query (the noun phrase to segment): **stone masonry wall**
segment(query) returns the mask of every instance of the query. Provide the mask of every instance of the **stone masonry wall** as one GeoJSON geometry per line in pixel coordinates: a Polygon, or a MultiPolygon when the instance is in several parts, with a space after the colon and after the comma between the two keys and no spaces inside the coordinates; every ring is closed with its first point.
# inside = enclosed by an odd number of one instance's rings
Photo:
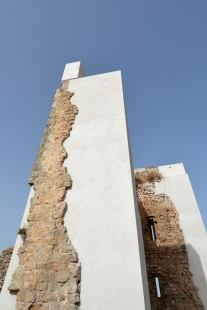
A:
{"type": "Polygon", "coordinates": [[[67,234],[63,219],[67,206],[64,200],[67,190],[72,186],[72,182],[71,178],[63,164],[67,155],[62,143],[70,136],[75,117],[78,112],[77,107],[71,103],[70,98],[74,95],[67,90],[68,82],[66,81],[56,93],[49,118],[34,166],[30,177],[29,184],[34,186],[35,194],[31,201],[30,213],[27,220],[28,224],[26,231],[26,236],[24,241],[18,252],[19,258],[19,266],[15,271],[13,275],[13,280],[8,289],[12,292],[17,292],[16,310],[35,310],[39,309],[46,310],[75,310],[79,309],[80,301],[80,278],[81,268],[78,256],[67,234]]]}
{"type": "Polygon", "coordinates": [[[0,256],[0,292],[1,292],[4,282],[9,265],[13,251],[13,247],[6,248],[8,249],[3,250],[0,256]]]}
{"type": "Polygon", "coordinates": [[[160,181],[162,177],[156,167],[152,168],[140,169],[135,174],[138,202],[141,219],[148,278],[151,304],[152,310],[170,310],[187,309],[191,310],[196,309],[204,309],[198,295],[198,291],[193,282],[191,273],[189,270],[188,257],[183,234],[179,224],[179,216],[170,198],[164,194],[155,195],[155,182],[160,181]],[[155,281],[155,277],[158,277],[160,287],[161,295],[158,299],[155,281]],[[151,229],[152,223],[154,228],[155,240],[153,241],[151,229]]]}

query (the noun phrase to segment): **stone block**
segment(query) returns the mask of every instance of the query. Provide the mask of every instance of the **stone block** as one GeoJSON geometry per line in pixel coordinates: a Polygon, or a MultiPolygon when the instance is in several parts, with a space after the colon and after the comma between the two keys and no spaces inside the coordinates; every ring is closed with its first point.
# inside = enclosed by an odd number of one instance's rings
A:
{"type": "Polygon", "coordinates": [[[62,270],[63,271],[58,271],[57,274],[57,281],[63,283],[67,282],[70,276],[70,273],[68,271],[62,270]]]}

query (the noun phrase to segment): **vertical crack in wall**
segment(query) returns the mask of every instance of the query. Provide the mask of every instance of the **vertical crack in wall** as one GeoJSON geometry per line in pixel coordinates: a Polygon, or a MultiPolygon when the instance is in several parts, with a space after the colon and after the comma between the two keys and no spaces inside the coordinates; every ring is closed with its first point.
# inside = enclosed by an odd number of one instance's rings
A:
{"type": "Polygon", "coordinates": [[[201,301],[198,295],[198,290],[195,286],[192,279],[192,275],[189,269],[188,256],[184,239],[183,233],[180,227],[178,213],[169,196],[162,194],[157,195],[155,192],[155,182],[160,181],[162,177],[157,167],[150,167],[152,168],[140,169],[135,174],[136,186],[139,210],[141,219],[148,279],[151,304],[152,310],[175,309],[175,310],[182,309],[204,309],[201,301]],[[158,277],[162,296],[158,299],[155,281],[155,277],[158,277]],[[154,227],[155,240],[153,241],[151,228],[152,222],[154,227]]]}
{"type": "Polygon", "coordinates": [[[74,95],[67,90],[68,83],[66,80],[60,89],[57,90],[47,124],[30,178],[29,184],[34,186],[35,194],[31,201],[30,212],[27,220],[28,224],[25,241],[23,243],[18,252],[19,258],[19,265],[13,275],[13,280],[8,289],[13,292],[17,292],[16,310],[36,309],[49,310],[75,310],[79,309],[80,301],[80,278],[81,268],[77,253],[70,241],[63,220],[67,205],[64,201],[67,189],[72,186],[72,182],[71,178],[63,164],[67,154],[63,146],[63,142],[70,136],[75,117],[78,112],[77,107],[71,103],[70,98],[74,95]]]}
{"type": "Polygon", "coordinates": [[[10,247],[2,251],[2,254],[0,256],[0,292],[1,292],[4,282],[9,265],[13,251],[13,247],[10,247]]]}

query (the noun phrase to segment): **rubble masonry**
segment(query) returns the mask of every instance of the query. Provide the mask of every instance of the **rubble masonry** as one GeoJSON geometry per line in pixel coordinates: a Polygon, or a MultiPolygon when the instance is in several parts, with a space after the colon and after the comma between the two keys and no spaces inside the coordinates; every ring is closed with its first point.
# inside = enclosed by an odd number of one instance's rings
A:
{"type": "Polygon", "coordinates": [[[190,310],[195,309],[204,309],[198,294],[198,290],[195,286],[192,279],[192,275],[189,269],[188,256],[183,233],[180,227],[178,213],[170,198],[164,194],[155,194],[155,182],[160,181],[162,177],[159,172],[157,166],[152,168],[140,169],[135,174],[136,186],[139,210],[141,218],[142,227],[146,262],[150,296],[151,306],[151,310],[177,310],[186,309],[190,310]],[[161,297],[158,299],[155,281],[155,277],[158,277],[160,286],[161,297]],[[152,240],[151,224],[154,226],[155,240],[152,240]]]}
{"type": "Polygon", "coordinates": [[[63,164],[67,154],[63,146],[63,142],[70,136],[75,117],[78,112],[77,107],[71,103],[70,98],[74,95],[67,90],[69,82],[65,81],[60,89],[57,89],[52,108],[31,175],[29,182],[34,188],[35,194],[31,201],[30,213],[27,220],[28,224],[26,231],[26,237],[18,252],[19,258],[19,265],[13,275],[13,280],[8,289],[12,292],[17,292],[16,310],[75,310],[79,309],[80,301],[80,282],[81,268],[77,253],[70,241],[63,219],[67,206],[65,200],[66,191],[72,186],[72,182],[71,178],[63,164]]]}

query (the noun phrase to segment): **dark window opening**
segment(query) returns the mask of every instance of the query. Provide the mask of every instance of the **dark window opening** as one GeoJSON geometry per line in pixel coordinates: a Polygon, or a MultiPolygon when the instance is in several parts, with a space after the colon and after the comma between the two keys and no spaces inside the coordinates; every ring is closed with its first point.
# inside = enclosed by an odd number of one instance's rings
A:
{"type": "Polygon", "coordinates": [[[151,240],[154,241],[155,241],[156,237],[155,236],[155,232],[154,223],[153,219],[148,219],[148,221],[147,219],[150,231],[151,240]]]}

